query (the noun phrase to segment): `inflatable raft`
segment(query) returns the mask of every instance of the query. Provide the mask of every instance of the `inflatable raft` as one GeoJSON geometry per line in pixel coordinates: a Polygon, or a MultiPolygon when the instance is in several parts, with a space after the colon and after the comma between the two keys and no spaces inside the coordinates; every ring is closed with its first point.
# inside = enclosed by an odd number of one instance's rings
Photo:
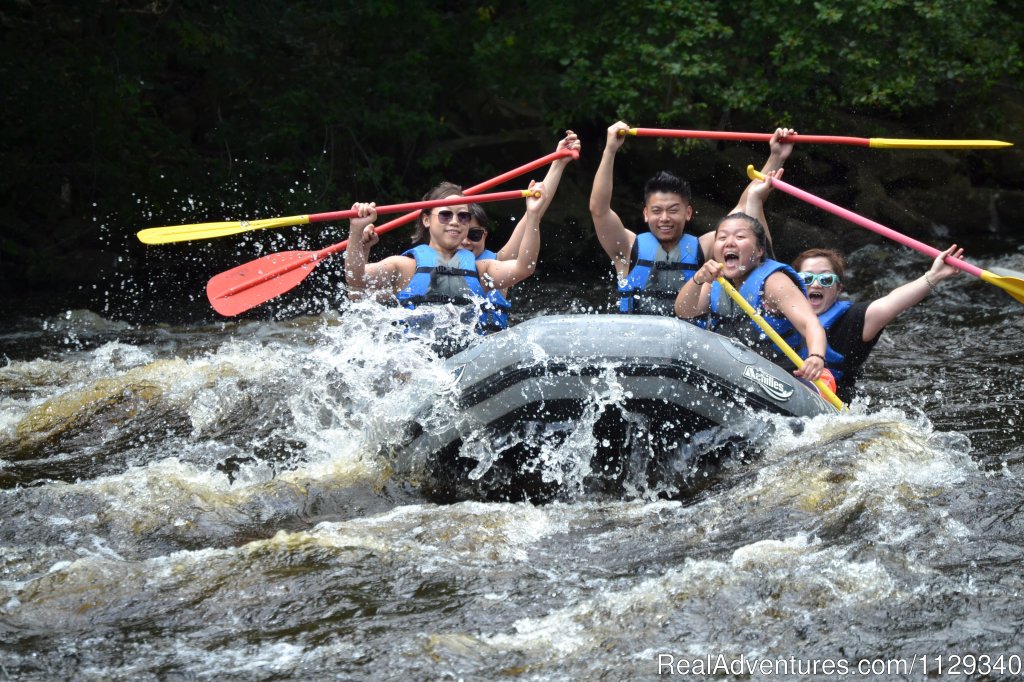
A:
{"type": "Polygon", "coordinates": [[[397,473],[440,502],[467,499],[545,501],[595,496],[679,497],[704,486],[725,456],[750,453],[774,423],[766,415],[809,417],[836,412],[815,389],[735,341],[673,318],[617,315],[561,315],[533,319],[494,335],[445,361],[455,380],[446,396],[435,396],[392,454],[397,473]]]}

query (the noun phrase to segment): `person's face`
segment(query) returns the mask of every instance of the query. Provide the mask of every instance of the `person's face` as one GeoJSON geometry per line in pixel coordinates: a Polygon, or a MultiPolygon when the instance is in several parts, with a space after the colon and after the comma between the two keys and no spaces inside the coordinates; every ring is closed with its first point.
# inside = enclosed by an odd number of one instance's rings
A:
{"type": "Polygon", "coordinates": [[[756,234],[747,220],[741,219],[733,219],[722,222],[717,229],[713,252],[715,260],[725,265],[723,275],[733,281],[742,281],[763,261],[764,250],[758,247],[756,234]]]}
{"type": "Polygon", "coordinates": [[[661,243],[673,244],[678,241],[683,235],[686,223],[692,216],[693,209],[683,197],[676,193],[654,192],[649,196],[643,211],[644,219],[650,230],[661,243]]]}
{"type": "Polygon", "coordinates": [[[466,234],[466,238],[462,241],[459,248],[471,251],[475,257],[479,257],[486,248],[486,241],[488,234],[486,228],[481,227],[474,216],[470,223],[466,234]],[[474,241],[470,237],[480,235],[480,238],[474,241]]]}
{"type": "Polygon", "coordinates": [[[433,209],[423,219],[430,235],[430,246],[452,251],[457,250],[465,238],[470,224],[473,220],[467,204],[459,204],[433,209]]]}
{"type": "MultiPolygon", "coordinates": [[[[836,282],[830,287],[822,286],[820,278],[814,278],[811,284],[806,283],[808,294],[808,299],[815,314],[820,314],[826,311],[835,303],[841,290],[841,286],[836,277],[836,282]]],[[[835,274],[831,262],[825,257],[806,258],[800,263],[799,271],[802,276],[804,272],[816,275],[835,274]]]]}

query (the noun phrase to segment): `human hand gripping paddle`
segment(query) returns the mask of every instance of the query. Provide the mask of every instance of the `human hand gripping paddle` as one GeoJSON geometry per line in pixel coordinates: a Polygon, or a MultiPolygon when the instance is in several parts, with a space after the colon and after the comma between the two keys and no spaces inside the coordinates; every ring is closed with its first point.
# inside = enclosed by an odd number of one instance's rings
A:
{"type": "MultiPolygon", "coordinates": [[[[771,178],[772,186],[777,188],[808,203],[925,254],[934,259],[943,252],[938,249],[882,225],[791,185],[776,178],[771,178]]],[[[1020,303],[1024,303],[1024,278],[1016,276],[1002,275],[977,267],[958,258],[946,257],[943,262],[1002,289],[1020,303]]],[[[766,180],[766,176],[755,170],[752,165],[748,165],[747,174],[750,179],[766,180]]],[[[1001,272],[1013,272],[1002,269],[1001,272]]]]}
{"type": "MultiPolygon", "coordinates": [[[[248,221],[230,221],[150,228],[144,229],[137,233],[139,240],[147,244],[160,244],[223,237],[254,230],[301,225],[318,222],[327,222],[357,217],[357,211],[353,209],[339,211],[248,221]]],[[[381,206],[376,209],[378,215],[399,213],[465,203],[481,203],[521,198],[531,195],[530,190],[522,190],[476,195],[471,198],[463,197],[447,197],[441,199],[381,206]]]]}
{"type": "MultiPolygon", "coordinates": [[[[949,140],[927,139],[871,138],[823,135],[807,135],[793,134],[786,138],[786,142],[820,144],[834,144],[875,148],[902,149],[992,149],[1013,146],[1012,143],[994,140],[949,140]]],[[[620,136],[630,135],[645,137],[667,137],[757,142],[769,142],[772,134],[760,133],[642,128],[631,128],[620,132],[620,136]]]]}
{"type": "MultiPolygon", "coordinates": [[[[717,281],[733,300],[760,328],[776,345],[798,369],[803,367],[804,361],[792,348],[762,317],[725,277],[719,276],[717,281]]],[[[847,407],[820,378],[813,381],[814,385],[818,388],[824,398],[830,402],[837,410],[843,410],[847,407]]]]}
{"type": "MultiPolygon", "coordinates": [[[[347,248],[349,239],[316,251],[288,251],[267,255],[214,276],[207,284],[207,296],[213,308],[223,316],[235,316],[289,291],[300,283],[326,258],[347,248]]],[[[559,150],[465,190],[463,196],[479,195],[486,190],[565,157],[578,158],[578,149],[560,149],[559,150]]],[[[397,228],[415,220],[421,214],[418,209],[375,228],[375,232],[379,235],[397,228]]]]}

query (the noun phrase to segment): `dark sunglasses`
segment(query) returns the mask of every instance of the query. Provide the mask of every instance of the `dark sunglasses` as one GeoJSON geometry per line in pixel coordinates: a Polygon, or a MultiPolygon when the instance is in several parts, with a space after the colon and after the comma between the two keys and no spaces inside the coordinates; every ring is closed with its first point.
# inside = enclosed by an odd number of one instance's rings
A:
{"type": "MultiPolygon", "coordinates": [[[[445,224],[449,224],[456,215],[451,209],[440,209],[436,215],[440,221],[445,224]]],[[[472,214],[468,211],[459,211],[457,214],[458,223],[461,225],[466,225],[470,223],[472,219],[472,214]]]]}
{"type": "Polygon", "coordinates": [[[472,242],[478,242],[483,238],[485,234],[485,230],[482,228],[476,227],[478,228],[470,228],[467,233],[467,239],[472,242]]]}
{"type": "Polygon", "coordinates": [[[830,288],[834,286],[838,283],[839,279],[838,275],[831,273],[822,273],[818,274],[807,272],[800,272],[799,275],[805,285],[810,286],[816,282],[821,286],[825,288],[830,288]]]}

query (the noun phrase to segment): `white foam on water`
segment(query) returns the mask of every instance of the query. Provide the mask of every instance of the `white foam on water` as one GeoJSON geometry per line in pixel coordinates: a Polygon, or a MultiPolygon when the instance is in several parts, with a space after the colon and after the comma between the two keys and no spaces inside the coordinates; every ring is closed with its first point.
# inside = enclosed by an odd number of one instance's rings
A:
{"type": "MultiPolygon", "coordinates": [[[[568,531],[567,521],[556,507],[538,507],[524,503],[508,504],[487,504],[473,501],[440,507],[429,505],[409,505],[398,507],[386,513],[342,522],[327,522],[319,524],[309,534],[318,542],[332,546],[358,546],[381,551],[416,554],[416,564],[424,571],[441,570],[453,563],[462,565],[468,562],[490,565],[495,561],[529,562],[531,546],[555,534],[568,531]]],[[[278,541],[287,541],[290,537],[278,535],[278,541]]]]}
{"type": "MultiPolygon", "coordinates": [[[[542,616],[516,620],[512,632],[487,633],[477,638],[481,646],[545,657],[553,650],[560,655],[577,657],[602,648],[603,642],[628,629],[633,639],[643,641],[645,632],[656,640],[661,623],[694,604],[704,609],[713,608],[721,591],[739,589],[751,582],[757,584],[756,594],[774,590],[788,593],[792,600],[766,600],[749,604],[746,613],[723,614],[748,626],[762,619],[774,623],[786,620],[779,612],[793,611],[788,616],[797,620],[827,602],[830,608],[842,608],[846,604],[863,604],[897,598],[897,584],[880,563],[849,561],[844,549],[826,547],[802,534],[780,540],[763,540],[736,549],[728,561],[686,560],[682,567],[668,569],[663,575],[630,584],[624,589],[616,589],[612,583],[596,595],[542,616]]],[[[693,655],[733,649],[742,653],[747,645],[742,642],[705,641],[699,633],[693,633],[681,647],[693,655]]]]}

